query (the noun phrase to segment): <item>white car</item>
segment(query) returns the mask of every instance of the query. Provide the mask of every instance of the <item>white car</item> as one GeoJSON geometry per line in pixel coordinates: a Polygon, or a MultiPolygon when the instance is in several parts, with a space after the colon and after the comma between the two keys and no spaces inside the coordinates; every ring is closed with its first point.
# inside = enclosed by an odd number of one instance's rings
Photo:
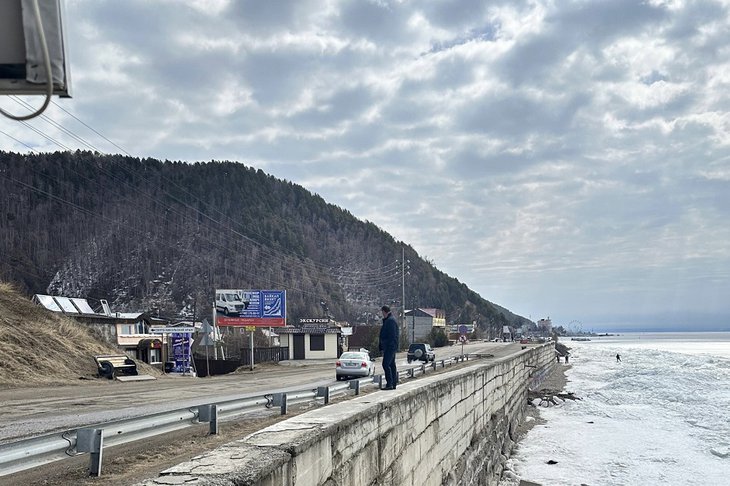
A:
{"type": "Polygon", "coordinates": [[[337,381],[353,377],[365,377],[374,375],[375,369],[374,361],[367,352],[359,351],[357,352],[344,352],[336,362],[336,377],[337,381]]]}

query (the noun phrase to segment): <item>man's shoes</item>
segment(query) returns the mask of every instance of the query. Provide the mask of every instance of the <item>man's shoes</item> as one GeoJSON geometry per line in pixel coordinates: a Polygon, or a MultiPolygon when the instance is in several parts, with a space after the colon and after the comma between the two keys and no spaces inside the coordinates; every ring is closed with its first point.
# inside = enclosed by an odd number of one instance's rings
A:
{"type": "Polygon", "coordinates": [[[382,389],[385,390],[394,390],[395,388],[395,387],[388,385],[382,389]]]}

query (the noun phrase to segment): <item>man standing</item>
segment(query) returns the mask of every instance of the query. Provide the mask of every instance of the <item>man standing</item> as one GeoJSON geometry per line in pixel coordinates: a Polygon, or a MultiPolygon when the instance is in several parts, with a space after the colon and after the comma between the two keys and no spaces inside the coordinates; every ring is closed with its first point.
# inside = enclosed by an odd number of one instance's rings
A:
{"type": "Polygon", "coordinates": [[[388,306],[384,305],[381,309],[383,316],[383,322],[380,333],[379,348],[383,356],[383,365],[386,381],[386,390],[395,390],[398,382],[398,375],[396,365],[396,353],[398,349],[399,336],[398,325],[388,306]]]}

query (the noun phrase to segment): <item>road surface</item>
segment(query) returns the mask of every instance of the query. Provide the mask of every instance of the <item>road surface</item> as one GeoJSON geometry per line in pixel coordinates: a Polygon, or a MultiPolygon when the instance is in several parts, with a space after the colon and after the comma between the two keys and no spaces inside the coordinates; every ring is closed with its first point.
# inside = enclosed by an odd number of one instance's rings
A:
{"type": "MultiPolygon", "coordinates": [[[[336,383],[333,359],[314,363],[292,362],[285,364],[262,364],[254,372],[240,372],[207,378],[177,377],[167,376],[151,381],[121,383],[117,381],[99,380],[69,386],[21,388],[0,390],[0,402],[3,406],[0,418],[0,443],[12,441],[22,438],[129,418],[146,414],[263,394],[314,388],[336,383]]],[[[464,345],[464,353],[487,353],[500,357],[520,351],[521,345],[514,343],[478,343],[464,345]]],[[[462,346],[454,346],[435,349],[437,360],[461,354],[462,346]]],[[[397,355],[397,365],[406,366],[405,352],[397,355]]],[[[383,373],[379,360],[376,366],[376,373],[383,373]]]]}

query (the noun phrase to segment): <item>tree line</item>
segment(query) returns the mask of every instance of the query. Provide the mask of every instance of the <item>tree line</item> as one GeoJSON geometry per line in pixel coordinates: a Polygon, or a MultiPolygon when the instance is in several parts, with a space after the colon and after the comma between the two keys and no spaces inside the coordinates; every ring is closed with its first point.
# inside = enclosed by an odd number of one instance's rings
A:
{"type": "Polygon", "coordinates": [[[401,293],[397,264],[403,247],[410,264],[405,301],[444,309],[452,321],[462,323],[476,322],[480,328],[520,325],[528,321],[482,298],[462,283],[438,270],[408,245],[398,241],[372,223],[360,221],[345,209],[331,204],[302,187],[240,163],[229,162],[183,163],[79,151],[32,154],[0,153],[0,279],[14,281],[27,293],[48,293],[109,300],[116,309],[152,311],[166,317],[208,316],[215,288],[266,288],[287,290],[289,320],[326,315],[353,323],[375,322],[373,315],[384,302],[399,308],[401,293]]]}

